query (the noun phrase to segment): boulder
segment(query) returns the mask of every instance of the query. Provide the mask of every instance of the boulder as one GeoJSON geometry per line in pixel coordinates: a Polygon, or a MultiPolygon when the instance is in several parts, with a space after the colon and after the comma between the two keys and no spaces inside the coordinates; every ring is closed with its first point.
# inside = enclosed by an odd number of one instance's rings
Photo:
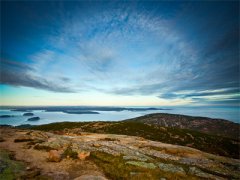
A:
{"type": "Polygon", "coordinates": [[[79,152],[78,154],[78,158],[81,160],[85,160],[86,158],[90,156],[90,152],[79,152]]]}
{"type": "Polygon", "coordinates": [[[95,143],[91,146],[96,147],[100,147],[102,146],[98,143],[95,143]]]}
{"type": "Polygon", "coordinates": [[[61,160],[61,156],[62,158],[63,151],[59,150],[61,151],[54,150],[50,150],[48,156],[48,160],[52,162],[60,162],[61,160]]]}

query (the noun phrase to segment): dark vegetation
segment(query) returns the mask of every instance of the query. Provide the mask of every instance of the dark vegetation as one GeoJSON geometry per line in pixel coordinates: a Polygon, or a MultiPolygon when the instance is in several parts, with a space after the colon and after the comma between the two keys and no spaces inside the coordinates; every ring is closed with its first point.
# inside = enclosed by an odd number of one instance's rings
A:
{"type": "Polygon", "coordinates": [[[67,158],[68,157],[73,159],[77,159],[78,157],[78,153],[72,150],[73,149],[69,146],[70,147],[67,147],[63,153],[63,158],[67,158]]]}
{"type": "MultiPolygon", "coordinates": [[[[105,175],[111,179],[115,180],[124,179],[137,179],[135,180],[142,179],[159,179],[160,177],[164,178],[173,179],[186,179],[185,175],[176,173],[175,174],[171,173],[167,173],[163,171],[162,171],[158,168],[151,169],[138,166],[130,165],[132,164],[127,164],[122,157],[123,156],[113,156],[113,155],[102,152],[97,151],[95,152],[91,152],[90,159],[91,160],[93,161],[104,171],[105,175]]],[[[190,178],[194,179],[194,177],[190,175],[189,175],[186,177],[190,178]]],[[[153,162],[145,162],[148,163],[155,163],[153,162]]]]}
{"type": "Polygon", "coordinates": [[[185,129],[181,129],[173,127],[162,127],[162,126],[146,124],[138,122],[130,121],[122,121],[120,122],[67,122],[47,124],[48,125],[33,126],[32,129],[39,130],[48,131],[52,131],[58,133],[67,129],[79,128],[83,131],[87,132],[100,133],[121,134],[126,135],[137,136],[145,138],[151,140],[158,141],[166,143],[187,146],[192,147],[206,152],[218,155],[230,157],[235,158],[239,158],[239,140],[232,138],[225,137],[216,135],[208,134],[196,131],[185,129]]]}
{"type": "Polygon", "coordinates": [[[34,141],[30,138],[26,138],[20,139],[22,138],[17,138],[13,141],[16,143],[21,142],[25,142],[34,141]]]}
{"type": "Polygon", "coordinates": [[[19,177],[21,173],[24,169],[25,168],[23,163],[18,161],[15,161],[12,154],[6,151],[2,150],[0,150],[0,179],[2,180],[6,180],[17,179],[17,177],[19,177]]]}

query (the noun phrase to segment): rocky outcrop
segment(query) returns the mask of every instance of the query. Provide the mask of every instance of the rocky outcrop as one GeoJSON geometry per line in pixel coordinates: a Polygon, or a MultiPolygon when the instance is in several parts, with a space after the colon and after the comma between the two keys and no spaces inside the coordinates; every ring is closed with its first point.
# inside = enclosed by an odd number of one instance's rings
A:
{"type": "MultiPolygon", "coordinates": [[[[37,130],[51,131],[60,135],[76,136],[81,135],[82,132],[88,132],[112,134],[120,134],[136,136],[142,137],[151,140],[179,145],[195,148],[206,152],[218,155],[234,158],[239,158],[239,150],[240,140],[221,136],[212,135],[195,131],[170,127],[163,127],[156,125],[146,123],[131,121],[122,121],[120,122],[69,122],[55,123],[37,126],[32,127],[37,130]]],[[[107,138],[102,141],[109,141],[109,144],[117,140],[113,138],[107,138]]],[[[93,146],[102,146],[97,142],[95,142],[93,146]]]]}
{"type": "Polygon", "coordinates": [[[175,165],[171,164],[163,163],[158,163],[158,167],[162,170],[167,172],[180,174],[185,175],[186,173],[182,167],[180,166],[175,165]]]}
{"type": "Polygon", "coordinates": [[[158,179],[163,178],[170,179],[173,177],[186,179],[191,178],[195,178],[200,179],[204,178],[209,179],[236,179],[240,178],[239,168],[240,160],[222,157],[206,153],[192,148],[147,140],[143,138],[132,136],[108,134],[98,134],[81,132],[80,134],[71,134],[69,131],[68,134],[59,135],[51,133],[38,131],[19,130],[8,128],[8,132],[4,131],[5,127],[1,127],[0,130],[6,142],[0,142],[0,147],[8,148],[12,151],[9,145],[14,143],[12,147],[17,146],[16,153],[28,151],[28,155],[24,156],[29,163],[34,160],[28,157],[31,153],[36,154],[42,159],[42,163],[51,163],[49,166],[53,169],[65,163],[69,163],[65,171],[55,170],[57,171],[45,172],[49,169],[41,170],[41,175],[45,173],[49,176],[69,179],[91,178],[87,177],[76,175],[76,170],[72,168],[75,164],[93,162],[108,174],[112,173],[111,178],[114,179],[114,175],[121,174],[117,178],[124,177],[123,179],[139,178],[146,179],[145,175],[140,172],[147,172],[151,179],[158,179]],[[30,147],[27,149],[22,148],[26,145],[30,147]],[[70,177],[69,173],[75,174],[70,177]],[[114,170],[118,170],[115,174],[114,170]],[[15,144],[14,139],[17,140],[15,144]]]}
{"type": "Polygon", "coordinates": [[[49,142],[37,143],[34,147],[35,149],[40,150],[47,150],[45,151],[53,150],[57,150],[62,148],[61,144],[60,143],[56,141],[57,142],[49,142]]]}

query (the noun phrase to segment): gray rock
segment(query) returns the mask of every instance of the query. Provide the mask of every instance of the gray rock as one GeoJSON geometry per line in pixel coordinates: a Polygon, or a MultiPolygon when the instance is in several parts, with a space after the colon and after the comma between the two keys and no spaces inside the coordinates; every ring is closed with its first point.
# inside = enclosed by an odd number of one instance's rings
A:
{"type": "Polygon", "coordinates": [[[101,176],[97,175],[99,176],[89,175],[83,175],[74,179],[75,180],[107,180],[105,177],[101,176]]]}
{"type": "Polygon", "coordinates": [[[136,156],[123,156],[123,159],[126,160],[131,160],[144,161],[144,162],[148,160],[147,158],[144,158],[136,156]]]}
{"type": "Polygon", "coordinates": [[[152,163],[149,163],[137,161],[129,161],[125,163],[128,164],[141,167],[149,169],[155,169],[156,167],[157,166],[152,163]]]}
{"type": "Polygon", "coordinates": [[[194,167],[190,167],[188,172],[189,174],[197,176],[202,178],[213,179],[222,179],[211,174],[204,172],[198,168],[194,167]]]}
{"type": "Polygon", "coordinates": [[[158,167],[162,170],[168,172],[177,173],[185,175],[186,174],[183,168],[182,167],[171,164],[158,163],[158,167]]]}
{"type": "Polygon", "coordinates": [[[141,152],[143,154],[156,157],[159,158],[167,160],[171,160],[176,161],[174,160],[179,160],[179,157],[172,155],[163,153],[156,150],[151,150],[147,148],[143,148],[138,151],[141,152]]]}

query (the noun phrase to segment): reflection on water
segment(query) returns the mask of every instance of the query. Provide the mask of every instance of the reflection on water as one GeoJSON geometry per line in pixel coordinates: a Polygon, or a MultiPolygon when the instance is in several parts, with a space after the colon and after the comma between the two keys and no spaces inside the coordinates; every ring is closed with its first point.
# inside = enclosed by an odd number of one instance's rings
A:
{"type": "Polygon", "coordinates": [[[119,112],[113,111],[97,111],[101,114],[68,114],[60,112],[33,111],[34,115],[40,117],[41,119],[37,121],[26,121],[30,117],[23,116],[24,112],[20,112],[7,110],[0,110],[0,115],[13,115],[16,117],[6,118],[0,118],[0,124],[16,125],[27,124],[37,125],[42,124],[46,124],[54,122],[73,121],[71,122],[92,121],[116,121],[141,116],[146,114],[157,113],[166,112],[164,113],[182,114],[196,116],[202,116],[216,118],[220,118],[230,120],[234,122],[238,122],[239,124],[239,119],[240,115],[239,108],[224,108],[194,107],[190,107],[192,108],[187,107],[183,108],[178,107],[171,110],[162,110],[140,111],[117,111],[119,112]]]}

